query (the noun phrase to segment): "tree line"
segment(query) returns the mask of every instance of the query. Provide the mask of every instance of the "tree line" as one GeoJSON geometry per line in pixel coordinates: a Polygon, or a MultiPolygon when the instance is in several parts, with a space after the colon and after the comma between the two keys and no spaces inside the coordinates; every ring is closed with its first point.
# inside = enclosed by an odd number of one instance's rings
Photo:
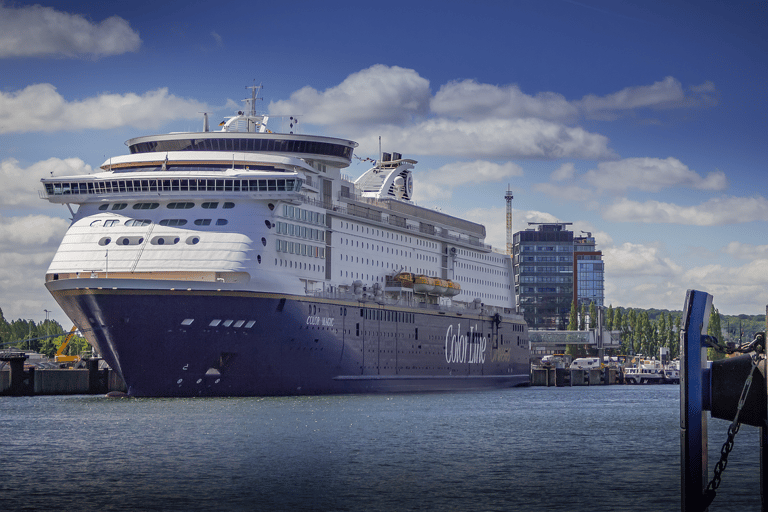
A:
{"type": "MultiPolygon", "coordinates": [[[[57,321],[47,319],[38,323],[32,320],[19,319],[8,322],[5,318],[0,308],[0,349],[7,349],[32,350],[52,358],[56,353],[68,334],[69,330],[65,330],[57,321]]],[[[83,337],[75,335],[67,346],[63,355],[79,355],[86,352],[90,352],[90,346],[83,337]]]]}
{"type": "MultiPolygon", "coordinates": [[[[664,310],[614,307],[611,305],[604,310],[603,325],[608,331],[620,331],[621,343],[618,353],[630,355],[641,354],[651,357],[659,355],[659,348],[667,346],[671,360],[680,356],[679,340],[682,318],[682,311],[672,311],[664,310]]],[[[717,308],[713,306],[709,317],[708,334],[718,339],[722,345],[728,342],[743,343],[750,341],[756,332],[765,332],[765,315],[721,315],[717,308]]],[[[579,307],[572,303],[567,330],[583,330],[594,329],[597,323],[597,308],[593,302],[589,306],[583,304],[579,307]]],[[[710,348],[708,352],[708,360],[716,360],[722,358],[722,354],[710,348]]],[[[578,349],[572,348],[571,353],[578,353],[578,349]]]]}

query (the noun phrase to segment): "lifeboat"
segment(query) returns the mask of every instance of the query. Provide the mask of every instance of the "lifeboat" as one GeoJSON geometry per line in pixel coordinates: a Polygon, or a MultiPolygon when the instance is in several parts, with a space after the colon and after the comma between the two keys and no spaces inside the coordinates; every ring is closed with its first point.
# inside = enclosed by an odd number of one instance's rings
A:
{"type": "Polygon", "coordinates": [[[435,288],[435,279],[427,276],[421,275],[417,275],[414,280],[414,292],[419,293],[432,293],[435,288]]]}
{"type": "Polygon", "coordinates": [[[441,279],[434,279],[434,288],[432,292],[433,295],[437,295],[442,296],[447,295],[448,281],[441,279]]]}
{"type": "Polygon", "coordinates": [[[452,297],[457,295],[461,292],[461,288],[459,284],[454,282],[450,280],[447,280],[446,295],[450,297],[452,297]]]}

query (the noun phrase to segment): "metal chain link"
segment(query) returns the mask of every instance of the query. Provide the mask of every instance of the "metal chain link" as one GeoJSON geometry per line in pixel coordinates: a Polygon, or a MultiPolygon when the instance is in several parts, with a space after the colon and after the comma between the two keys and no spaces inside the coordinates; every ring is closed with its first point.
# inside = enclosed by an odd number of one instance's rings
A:
{"type": "MultiPolygon", "coordinates": [[[[751,364],[750,372],[746,380],[737,406],[737,410],[733,422],[728,426],[727,439],[721,449],[721,455],[719,460],[715,466],[712,479],[708,484],[703,494],[703,505],[702,510],[706,510],[715,498],[717,489],[721,482],[721,476],[727,465],[729,455],[734,445],[734,439],[740,428],[739,416],[747,397],[752,383],[754,371],[758,366],[760,355],[758,352],[754,352],[750,354],[752,366],[751,364]]],[[[756,337],[750,345],[754,345],[757,340],[757,335],[756,337]]]]}

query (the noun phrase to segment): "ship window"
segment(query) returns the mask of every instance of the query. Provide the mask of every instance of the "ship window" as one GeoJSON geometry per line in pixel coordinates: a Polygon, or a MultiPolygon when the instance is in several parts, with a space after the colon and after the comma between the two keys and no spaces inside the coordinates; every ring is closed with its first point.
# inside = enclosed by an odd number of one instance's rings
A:
{"type": "Polygon", "coordinates": [[[244,320],[238,320],[238,321],[234,323],[233,327],[237,328],[242,327],[245,322],[244,320]]]}
{"type": "Polygon", "coordinates": [[[108,209],[109,205],[110,204],[103,204],[99,206],[98,209],[99,210],[103,211],[108,209]]]}
{"type": "Polygon", "coordinates": [[[111,227],[118,224],[119,222],[118,220],[114,219],[110,220],[108,220],[104,221],[104,227],[111,227]]]}
{"type": "Polygon", "coordinates": [[[262,237],[261,241],[262,241],[263,246],[266,246],[266,238],[262,237]]]}
{"type": "Polygon", "coordinates": [[[167,206],[168,209],[190,209],[194,207],[194,203],[190,202],[172,202],[174,203],[169,203],[167,206]]]}
{"type": "Polygon", "coordinates": [[[213,327],[217,327],[221,322],[223,320],[219,319],[215,319],[210,322],[209,326],[213,327]]]}
{"type": "Polygon", "coordinates": [[[127,207],[127,203],[117,203],[113,205],[112,208],[113,211],[117,210],[121,210],[126,208],[127,207]]]}
{"type": "MultiPolygon", "coordinates": [[[[235,207],[235,203],[231,202],[226,202],[223,204],[223,208],[226,209],[230,209],[235,207]]],[[[271,210],[275,207],[272,204],[270,210],[271,210]]]]}
{"type": "Polygon", "coordinates": [[[199,237],[188,237],[186,241],[187,244],[192,245],[198,244],[200,240],[199,237]]]}
{"type": "Polygon", "coordinates": [[[147,219],[131,219],[127,221],[126,220],[125,225],[128,227],[136,227],[147,226],[151,224],[151,220],[147,219]]]}
{"type": "Polygon", "coordinates": [[[159,205],[159,203],[135,203],[132,208],[138,210],[156,209],[159,205]]]}
{"type": "Polygon", "coordinates": [[[105,246],[111,243],[111,238],[109,237],[104,237],[99,241],[99,245],[104,246],[105,246]]]}
{"type": "Polygon", "coordinates": [[[203,203],[202,204],[202,208],[207,209],[216,209],[218,206],[218,202],[205,202],[203,203]]]}
{"type": "Polygon", "coordinates": [[[186,224],[188,220],[184,219],[164,219],[159,222],[160,225],[165,226],[182,226],[186,224]]]}
{"type": "Polygon", "coordinates": [[[223,324],[224,327],[228,327],[231,326],[234,321],[232,320],[225,320],[223,324]]]}
{"type": "Polygon", "coordinates": [[[194,319],[186,319],[181,322],[181,325],[189,326],[190,325],[194,322],[194,319]]]}
{"type": "Polygon", "coordinates": [[[248,329],[252,328],[255,324],[256,322],[252,320],[250,321],[249,321],[245,324],[245,328],[249,328],[248,329]]]}
{"type": "Polygon", "coordinates": [[[226,225],[228,224],[228,220],[226,219],[217,219],[216,224],[217,226],[226,225]]]}
{"type": "Polygon", "coordinates": [[[195,225],[202,226],[207,226],[211,224],[211,219],[196,219],[194,222],[195,225]]]}

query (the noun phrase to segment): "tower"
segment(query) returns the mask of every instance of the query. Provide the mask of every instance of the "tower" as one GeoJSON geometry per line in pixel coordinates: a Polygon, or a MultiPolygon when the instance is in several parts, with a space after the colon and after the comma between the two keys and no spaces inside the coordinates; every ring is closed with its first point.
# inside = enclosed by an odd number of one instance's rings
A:
{"type": "Polygon", "coordinates": [[[513,249],[513,230],[512,203],[513,195],[510,187],[508,184],[508,189],[505,195],[506,205],[506,253],[511,256],[513,249]]]}

